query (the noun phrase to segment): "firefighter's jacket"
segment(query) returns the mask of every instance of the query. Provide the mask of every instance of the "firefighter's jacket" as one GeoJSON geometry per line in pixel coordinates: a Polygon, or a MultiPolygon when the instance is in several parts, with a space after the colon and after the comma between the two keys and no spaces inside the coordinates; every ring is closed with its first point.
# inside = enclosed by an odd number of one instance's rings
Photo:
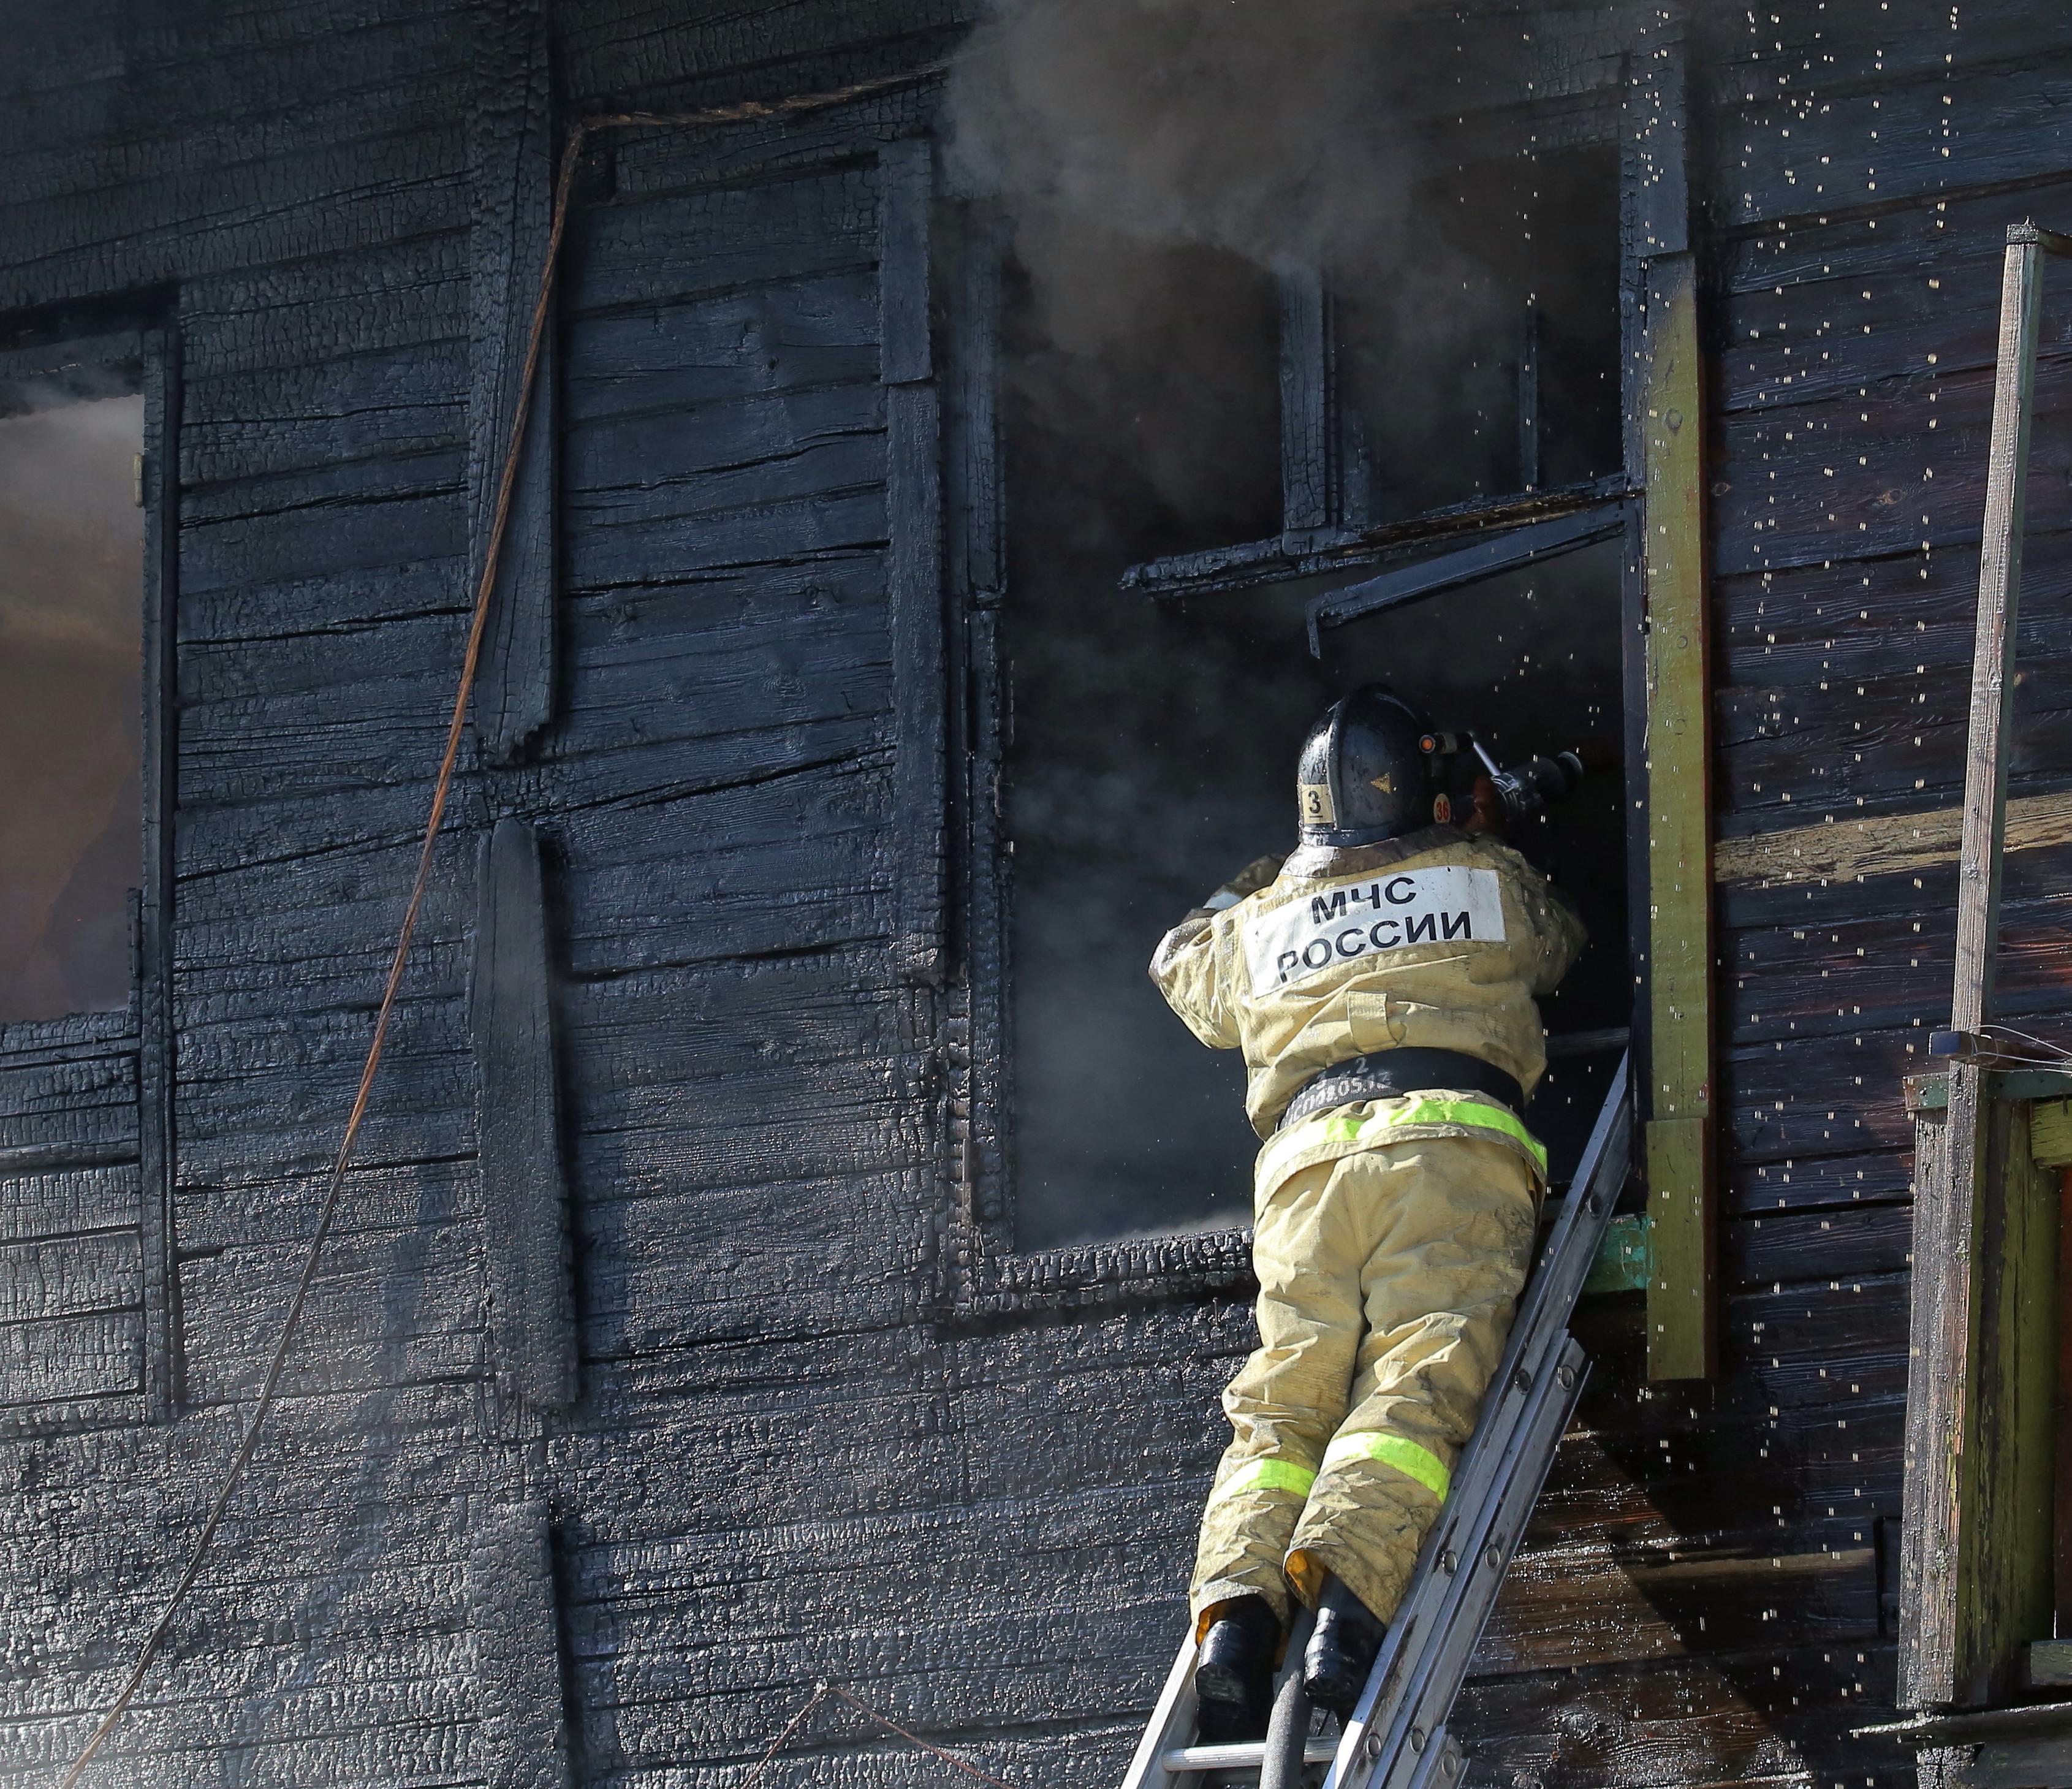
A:
{"type": "Polygon", "coordinates": [[[1515,1112],[1487,1096],[1437,1088],[1351,1101],[1275,1132],[1290,1098],[1315,1075],[1354,1056],[1411,1046],[1466,1053],[1503,1069],[1529,1092],[1545,1069],[1544,1038],[1534,997],[1552,989],[1582,945],[1582,925],[1543,876],[1506,845],[1441,826],[1368,848],[1302,850],[1278,869],[1262,860],[1165,937],[1151,969],[1166,999],[1205,1044],[1243,1049],[1248,1072],[1248,1112],[1266,1141],[1256,1168],[1254,1250],[1260,1343],[1223,1397],[1233,1430],[1204,1514],[1190,1602],[1200,1631],[1231,1598],[1256,1594],[1285,1617],[1291,1594],[1314,1603],[1326,1574],[1338,1577],[1379,1619],[1391,1618],[1474,1424],[1527,1272],[1545,1154],[1515,1112]]]}
{"type": "MultiPolygon", "coordinates": [[[[1581,919],[1544,877],[1507,845],[1439,825],[1371,846],[1299,849],[1268,882],[1218,911],[1196,909],[1160,942],[1149,971],[1168,1002],[1205,1045],[1242,1050],[1248,1071],[1247,1113],[1260,1136],[1270,1138],[1289,1100],[1318,1073],[1355,1056],[1408,1046],[1472,1055],[1514,1076],[1528,1096],[1545,1069],[1544,1033],[1534,1000],[1560,981],[1585,941],[1581,919]]],[[[1396,1102],[1391,1137],[1501,1133],[1544,1174],[1539,1147],[1508,1111],[1478,1101],[1396,1102]]],[[[1308,1164],[1382,1138],[1326,1137],[1330,1123],[1314,1117],[1272,1141],[1260,1156],[1260,1189],[1308,1164]]]]}

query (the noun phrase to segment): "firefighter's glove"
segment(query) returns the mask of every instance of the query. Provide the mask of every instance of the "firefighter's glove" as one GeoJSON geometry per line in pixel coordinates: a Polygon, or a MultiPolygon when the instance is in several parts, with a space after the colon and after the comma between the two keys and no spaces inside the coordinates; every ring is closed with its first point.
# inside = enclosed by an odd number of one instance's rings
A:
{"type": "Polygon", "coordinates": [[[1471,834],[1488,837],[1500,841],[1504,838],[1507,817],[1503,801],[1491,778],[1480,775],[1474,782],[1471,812],[1461,823],[1463,830],[1471,834]]]}
{"type": "Polygon", "coordinates": [[[1284,856],[1263,856],[1251,862],[1208,898],[1201,911],[1215,912],[1234,905],[1252,893],[1268,886],[1276,878],[1285,860],[1284,856]]]}

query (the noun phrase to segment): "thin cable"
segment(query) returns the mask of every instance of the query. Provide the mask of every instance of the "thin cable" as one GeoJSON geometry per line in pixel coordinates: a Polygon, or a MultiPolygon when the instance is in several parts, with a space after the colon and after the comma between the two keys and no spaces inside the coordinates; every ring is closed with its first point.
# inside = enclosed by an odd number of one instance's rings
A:
{"type": "Polygon", "coordinates": [[[1013,1789],[1001,1779],[990,1775],[950,1752],[924,1739],[890,1719],[843,1687],[830,1685],[826,1687],[835,1695],[912,1745],[941,1759],[967,1775],[993,1786],[994,1789],[1013,1789]]]}
{"type": "Polygon", "coordinates": [[[830,1694],[830,1686],[824,1682],[816,1685],[811,1696],[794,1715],[767,1749],[739,1789],[754,1789],[774,1758],[809,1715],[830,1694]]]}
{"type": "Polygon", "coordinates": [[[938,60],[895,74],[861,81],[841,88],[773,101],[746,101],[695,111],[675,113],[630,112],[593,115],[580,121],[578,130],[648,126],[684,127],[771,120],[806,110],[818,109],[917,83],[947,72],[951,65],[948,60],[938,60]]]}
{"type": "Polygon", "coordinates": [[[2004,1035],[2048,1053],[2051,1061],[2058,1063],[2072,1063],[2072,1051],[2051,1041],[2003,1023],[1992,1022],[1980,1027],[1981,1034],[2004,1035]]]}
{"type": "Polygon", "coordinates": [[[352,1105],[330,1172],[317,1225],[250,1421],[210,1507],[183,1573],[149,1635],[118,1696],[61,1780],[60,1789],[72,1789],[132,1701],[160,1648],[175,1613],[195,1582],[228,1503],[251,1458],[278,1390],[336,1211],[385,1045],[396,1001],[428,886],[479,664],[491,592],[499,566],[525,422],[534,385],[580,133],[574,132],[557,184],[552,227],[512,416],[510,450],[505,455],[453,705],[409,899],[392,956],[352,1105]]]}
{"type": "Polygon", "coordinates": [[[866,1717],[917,1748],[944,1761],[964,1774],[997,1789],[1014,1789],[1012,1786],[898,1725],[846,1688],[822,1680],[763,1754],[738,1789],[754,1789],[774,1759],[816,1707],[830,1695],[841,1698],[866,1717]]]}
{"type": "Polygon", "coordinates": [[[227,1507],[251,1459],[278,1390],[334,1220],[376,1075],[430,879],[477,673],[539,366],[575,171],[585,139],[592,130],[638,125],[696,125],[770,119],[824,108],[931,77],[947,67],[939,62],[843,88],[773,101],[748,101],[690,113],[609,114],[578,120],[566,134],[555,186],[549,228],[460,671],[409,899],[397,937],[356,1091],[331,1170],[316,1228],[249,1422],[214,1498],[182,1576],[146,1639],[121,1691],[60,1781],[60,1789],[73,1789],[131,1703],[164,1642],[175,1615],[196,1582],[227,1507]]]}

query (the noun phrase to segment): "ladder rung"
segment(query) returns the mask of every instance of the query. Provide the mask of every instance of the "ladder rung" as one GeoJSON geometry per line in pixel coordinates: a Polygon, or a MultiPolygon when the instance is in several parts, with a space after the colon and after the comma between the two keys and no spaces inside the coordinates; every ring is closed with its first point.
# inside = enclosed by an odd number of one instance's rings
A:
{"type": "MultiPolygon", "coordinates": [[[[1186,1746],[1169,1750],[1160,1754],[1160,1767],[1169,1775],[1213,1772],[1228,1770],[1257,1770],[1261,1766],[1265,1748],[1263,1742],[1244,1742],[1231,1744],[1186,1746]]],[[[1334,1757],[1338,1742],[1335,1737],[1316,1736],[1305,1741],[1304,1759],[1305,1764],[1328,1762],[1334,1757]]]]}

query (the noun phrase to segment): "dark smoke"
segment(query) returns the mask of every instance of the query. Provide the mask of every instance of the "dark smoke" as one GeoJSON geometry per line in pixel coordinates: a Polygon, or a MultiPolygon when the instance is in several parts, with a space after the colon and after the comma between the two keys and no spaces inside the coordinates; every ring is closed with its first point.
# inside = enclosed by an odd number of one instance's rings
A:
{"type": "Polygon", "coordinates": [[[1087,218],[1145,242],[1196,244],[1229,249],[1260,265],[1331,260],[1387,236],[1402,216],[1407,87],[1420,77],[1400,55],[1399,8],[1383,0],[1299,0],[1270,6],[1229,4],[1227,0],[1018,0],[1001,8],[961,60],[951,90],[954,152],[969,184],[1024,210],[1087,218]]]}
{"type": "MultiPolygon", "coordinates": [[[[952,162],[966,188],[1005,214],[1012,251],[1005,345],[1009,589],[1005,629],[1015,714],[1007,803],[1014,869],[1015,1142],[1022,1246],[1247,1219],[1252,1149],[1235,1056],[1203,1051],[1165,1008],[1143,972],[1159,933],[1252,856],[1293,845],[1292,761],[1309,719],[1355,681],[1386,676],[1452,726],[1475,727],[1516,752],[1618,730],[1617,556],[1600,552],[1332,636],[1322,664],[1306,653],[1300,592],[1254,590],[1164,606],[1116,589],[1126,566],[1162,555],[1269,537],[1281,529],[1277,276],[1298,263],[1323,266],[1339,299],[1343,396],[1369,446],[1381,515],[1518,487],[1515,360],[1527,302],[1547,312],[1547,380],[1558,401],[1590,418],[1552,434],[1542,483],[1600,469],[1616,456],[1616,284],[1591,285],[1615,259],[1615,187],[1598,170],[1432,152],[1428,115],[1470,74],[1479,93],[1525,93],[1513,51],[1451,27],[1409,36],[1405,8],[1369,0],[1301,0],[1272,8],[1207,0],[1013,0],[977,35],[952,84],[952,162]],[[1544,256],[1556,239],[1591,244],[1585,255],[1544,256]]],[[[1601,818],[1615,841],[1601,926],[1618,925],[1616,793],[1601,818]]]]}
{"type": "Polygon", "coordinates": [[[140,875],[139,769],[142,512],[134,501],[134,459],[142,447],[142,399],[126,395],[72,402],[19,389],[10,394],[16,413],[0,416],[0,760],[8,768],[0,783],[0,1022],[122,1006],[129,996],[128,894],[140,875]]]}

